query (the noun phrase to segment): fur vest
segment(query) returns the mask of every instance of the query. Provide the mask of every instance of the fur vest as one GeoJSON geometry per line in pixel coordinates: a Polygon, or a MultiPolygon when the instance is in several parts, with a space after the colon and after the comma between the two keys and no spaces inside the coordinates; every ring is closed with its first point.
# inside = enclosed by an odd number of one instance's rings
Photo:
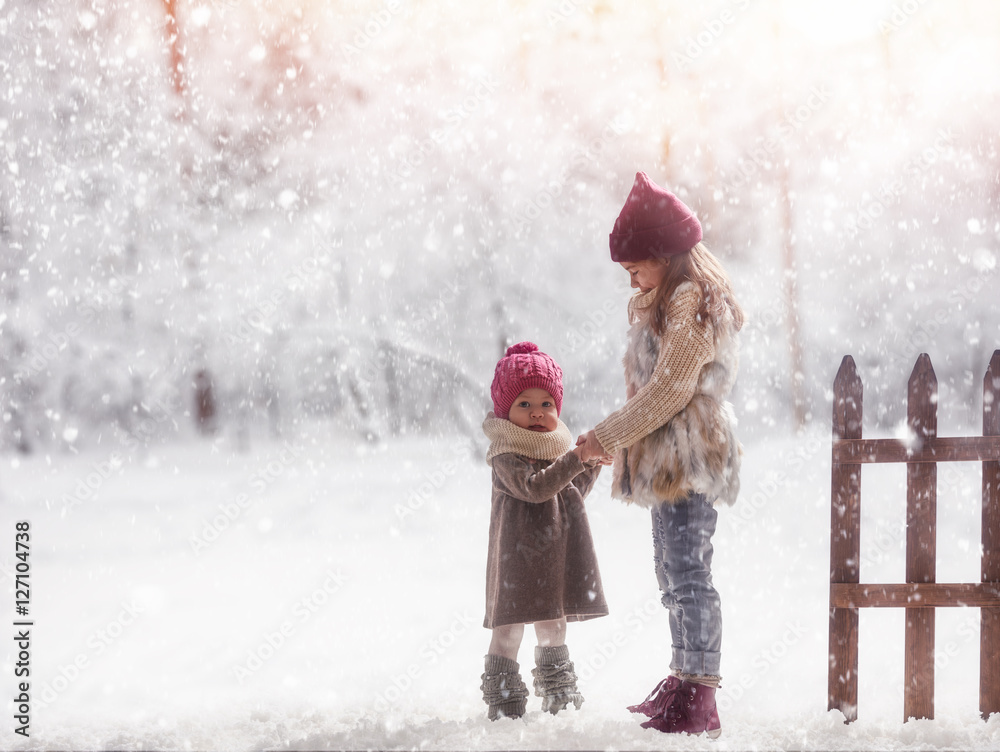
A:
{"type": "MultiPolygon", "coordinates": [[[[698,372],[694,393],[690,401],[665,423],[616,454],[613,475],[612,496],[648,508],[662,502],[676,503],[692,492],[704,494],[710,503],[722,502],[731,506],[738,496],[742,448],[734,435],[735,417],[731,404],[726,401],[735,381],[738,367],[738,348],[735,324],[729,314],[713,328],[714,355],[698,372]]],[[[671,347],[669,331],[661,337],[654,335],[647,311],[638,308],[633,315],[624,362],[627,392],[631,397],[653,377],[662,347],[671,347]]],[[[678,288],[675,297],[686,288],[691,292],[692,284],[686,283],[678,288]]],[[[657,374],[658,378],[669,379],[669,375],[657,374]]]]}

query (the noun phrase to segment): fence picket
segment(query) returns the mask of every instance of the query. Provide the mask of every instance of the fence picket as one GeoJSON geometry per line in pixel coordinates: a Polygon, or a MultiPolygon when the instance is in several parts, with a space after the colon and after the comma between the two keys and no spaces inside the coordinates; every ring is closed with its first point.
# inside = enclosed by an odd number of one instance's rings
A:
{"type": "MultiPolygon", "coordinates": [[[[831,583],[858,583],[860,554],[860,464],[839,462],[834,458],[832,469],[831,540],[831,583]]],[[[828,709],[839,709],[849,721],[856,719],[858,698],[858,638],[859,610],[854,607],[831,607],[829,613],[830,625],[828,691],[828,709]]],[[[834,382],[833,431],[835,444],[838,439],[860,439],[862,435],[862,411],[863,387],[852,356],[845,356],[834,382]]]]}
{"type": "MultiPolygon", "coordinates": [[[[984,461],[983,465],[982,494],[982,543],[981,582],[1000,584],[1000,461],[984,461]]],[[[1000,713],[1000,607],[981,608],[980,711],[985,721],[991,713],[1000,713]]],[[[996,350],[993,355],[984,378],[983,399],[983,436],[1000,437],[1000,350],[996,350]]]]}
{"type": "MultiPolygon", "coordinates": [[[[936,581],[936,509],[937,463],[907,462],[906,583],[931,583],[936,581]]],[[[935,609],[905,608],[904,718],[934,718],[934,653],[935,609]]],[[[909,379],[907,411],[910,439],[918,447],[937,436],[937,380],[929,356],[925,352],[919,356],[909,379]]]]}

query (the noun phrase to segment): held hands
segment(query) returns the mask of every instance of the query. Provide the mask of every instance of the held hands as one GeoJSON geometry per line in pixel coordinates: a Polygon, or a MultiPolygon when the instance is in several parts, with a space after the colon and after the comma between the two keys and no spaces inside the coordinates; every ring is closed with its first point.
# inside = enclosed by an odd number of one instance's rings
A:
{"type": "Polygon", "coordinates": [[[577,440],[577,445],[573,452],[577,454],[583,462],[591,461],[596,459],[603,465],[611,465],[613,462],[613,456],[605,452],[603,447],[598,440],[594,431],[590,430],[585,434],[580,435],[577,440]]]}

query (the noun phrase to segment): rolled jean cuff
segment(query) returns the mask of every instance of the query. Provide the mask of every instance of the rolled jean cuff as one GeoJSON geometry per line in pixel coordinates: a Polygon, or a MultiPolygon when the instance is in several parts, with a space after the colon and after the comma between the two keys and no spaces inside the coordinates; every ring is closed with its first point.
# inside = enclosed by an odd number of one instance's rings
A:
{"type": "Polygon", "coordinates": [[[707,651],[697,652],[674,648],[670,669],[684,674],[705,675],[716,676],[721,675],[721,652],[715,651],[707,651]]]}

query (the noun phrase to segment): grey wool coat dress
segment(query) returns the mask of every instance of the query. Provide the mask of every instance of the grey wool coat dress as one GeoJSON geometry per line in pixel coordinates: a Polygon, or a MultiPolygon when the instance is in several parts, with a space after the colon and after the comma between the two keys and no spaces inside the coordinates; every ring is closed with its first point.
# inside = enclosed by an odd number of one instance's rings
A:
{"type": "Polygon", "coordinates": [[[583,463],[574,452],[568,452],[555,460],[534,460],[511,452],[492,458],[493,485],[487,568],[485,628],[565,618],[569,621],[580,621],[607,615],[608,611],[584,502],[602,467],[583,463]]]}

